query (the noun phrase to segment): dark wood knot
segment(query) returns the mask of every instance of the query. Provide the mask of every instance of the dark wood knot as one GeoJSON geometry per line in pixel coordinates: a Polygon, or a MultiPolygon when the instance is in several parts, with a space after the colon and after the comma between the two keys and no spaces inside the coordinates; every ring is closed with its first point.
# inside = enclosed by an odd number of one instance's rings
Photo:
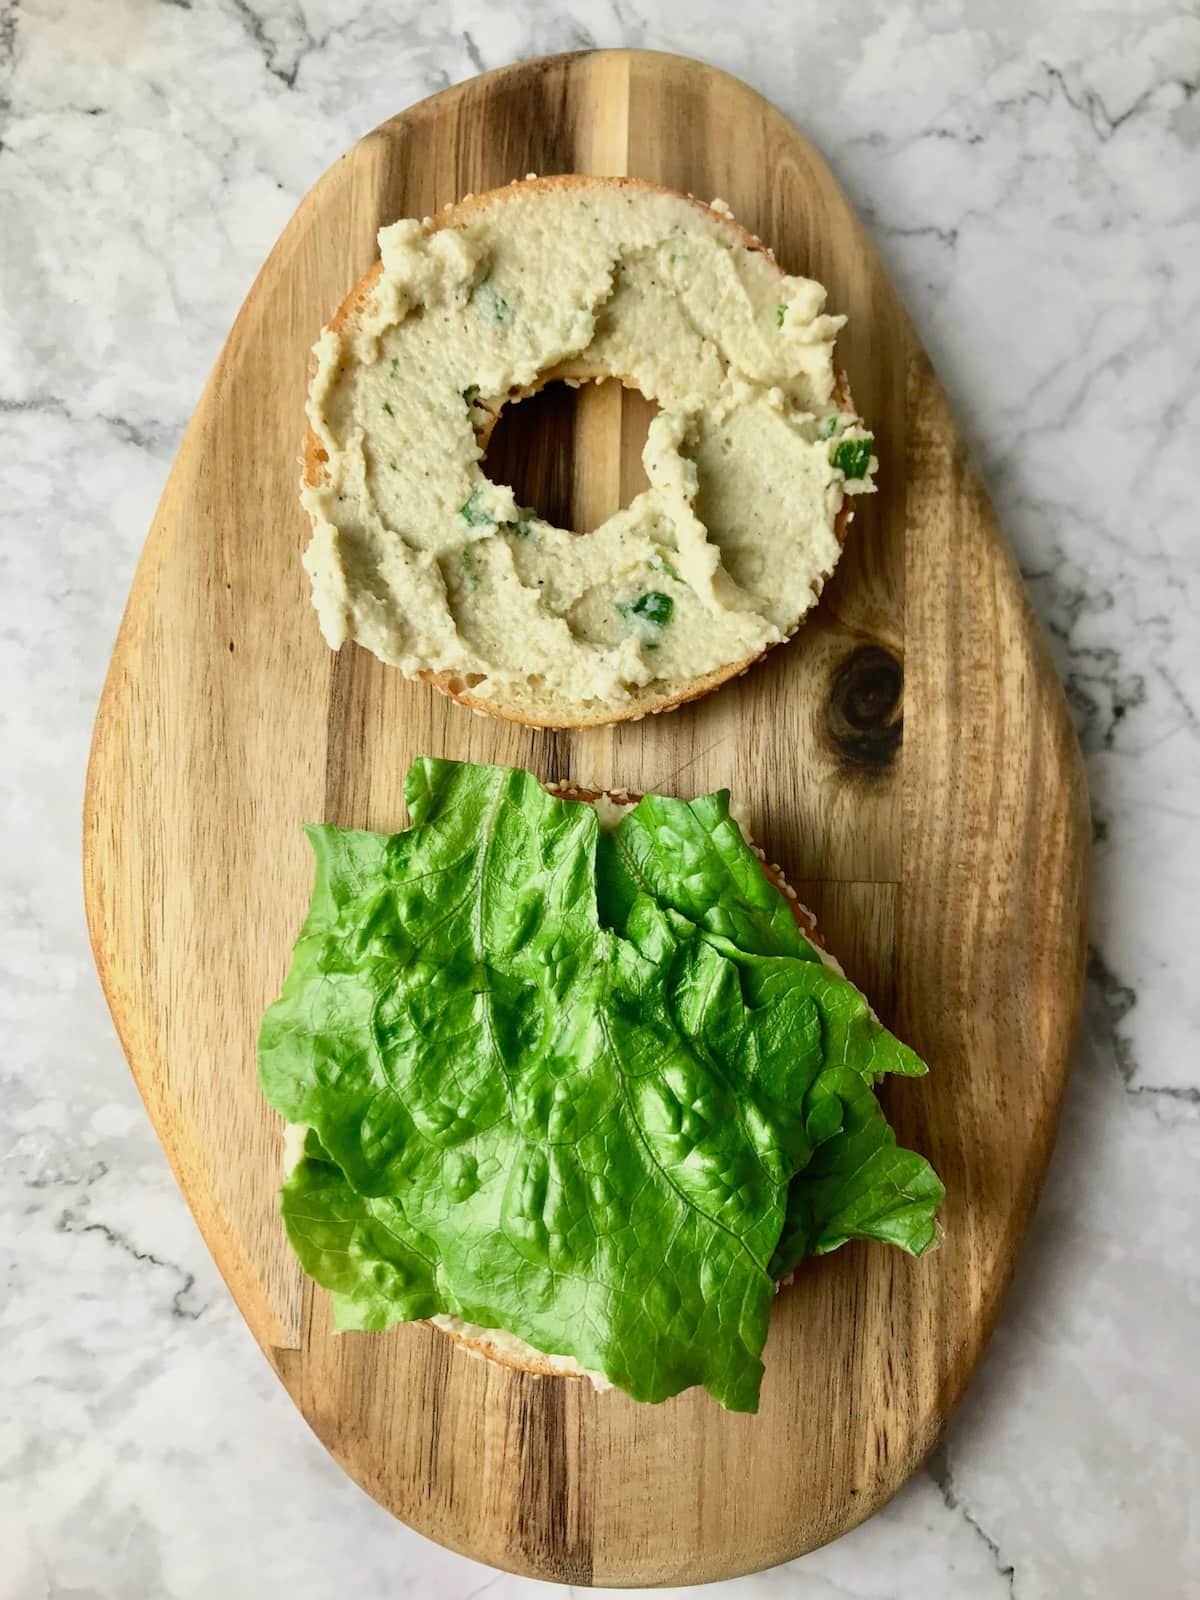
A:
{"type": "Polygon", "coordinates": [[[864,773],[882,773],[893,760],[902,740],[903,716],[903,666],[894,654],[879,645],[862,645],[839,660],[833,672],[825,712],[826,733],[844,764],[864,773]]]}

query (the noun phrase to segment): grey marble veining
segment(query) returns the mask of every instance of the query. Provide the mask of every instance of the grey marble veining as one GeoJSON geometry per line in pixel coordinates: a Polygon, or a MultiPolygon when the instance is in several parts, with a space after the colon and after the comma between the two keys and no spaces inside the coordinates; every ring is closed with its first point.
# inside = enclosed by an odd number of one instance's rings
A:
{"type": "Polygon", "coordinates": [[[806,1561],[714,1590],[728,1600],[1045,1600],[1199,1595],[1200,996],[1194,951],[1200,881],[1200,570],[1195,439],[1200,412],[1200,17],[1184,6],[1002,0],[863,3],[582,0],[509,6],[457,0],[435,7],[309,0],[0,0],[0,676],[3,1086],[0,1092],[0,1600],[315,1600],[350,1589],[362,1600],[409,1595],[530,1600],[543,1589],[444,1553],[391,1521],[328,1461],[253,1347],[180,1200],[137,1099],[99,993],[81,921],[78,850],[82,774],[95,700],[137,553],[190,410],[254,272],[308,185],[342,149],[388,114],[464,76],[527,54],[625,43],[702,53],[774,98],[822,147],[874,235],[944,377],[1009,530],[1070,695],[1086,755],[1095,821],[1091,959],[1084,1019],[1052,1173],[993,1343],[942,1450],[878,1518],[806,1561]]]}

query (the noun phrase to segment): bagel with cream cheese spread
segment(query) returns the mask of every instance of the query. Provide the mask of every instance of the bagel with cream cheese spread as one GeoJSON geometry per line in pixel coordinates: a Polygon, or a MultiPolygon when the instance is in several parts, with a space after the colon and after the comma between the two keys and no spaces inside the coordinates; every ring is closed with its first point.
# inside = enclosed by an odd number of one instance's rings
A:
{"type": "Polygon", "coordinates": [[[872,489],[871,442],[832,354],[843,318],[826,314],[820,284],[782,272],[770,252],[735,223],[727,210],[633,178],[557,177],[525,180],[380,232],[381,260],[349,294],[315,347],[301,497],[314,531],[304,558],[324,636],[335,649],[351,638],[408,675],[422,678],[476,710],[544,727],[595,726],[665,710],[712,690],[796,631],[838,560],[854,494],[872,489]],[[618,381],[658,403],[642,457],[650,487],[587,535],[552,525],[486,474],[485,446],[501,410],[554,381],[618,381]]]}

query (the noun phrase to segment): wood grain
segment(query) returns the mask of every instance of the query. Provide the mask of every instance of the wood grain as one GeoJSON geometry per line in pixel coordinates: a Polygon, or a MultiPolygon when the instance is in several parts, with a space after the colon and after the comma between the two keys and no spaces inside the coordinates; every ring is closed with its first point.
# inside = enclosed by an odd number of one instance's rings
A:
{"type": "MultiPolygon", "coordinates": [[[[306,1418],[348,1472],[406,1522],[450,1546],[508,1569],[580,1584],[684,1584],[782,1562],[844,1531],[885,1501],[931,1448],[981,1352],[1050,1152],[1081,981],[1086,802],[1067,712],[999,529],[907,317],[824,162],[780,114],[739,82],[679,57],[604,51],[528,62],[449,90],[385,124],[340,160],[307,197],[268,260],[221,354],[174,467],[138,569],[98,715],[86,798],[84,875],[95,958],[136,1080],[198,1222],[251,1328],[306,1418]],[[943,1247],[917,1264],[881,1247],[850,1247],[804,1271],[775,1308],[760,1415],[732,1417],[698,1394],[652,1409],[563,1380],[538,1380],[463,1356],[425,1326],[334,1339],[326,1297],[301,1280],[277,1216],[281,1128],[258,1094],[253,1053],[259,1015],[278,989],[310,890],[305,819],[391,830],[402,823],[401,776],[417,752],[526,765],[543,777],[690,795],[726,784],[749,805],[755,832],[819,911],[829,942],[933,1066],[928,1079],[894,1087],[889,1108],[901,1138],[929,1154],[948,1184],[943,1247]],[[376,227],[532,171],[631,173],[730,202],[739,220],[774,244],[784,268],[818,276],[852,321],[838,347],[860,408],[877,430],[881,493],[860,508],[843,562],[812,622],[746,678],[671,716],[583,734],[544,733],[475,717],[350,646],[334,657],[321,643],[298,558],[309,531],[295,500],[308,349],[324,320],[374,258],[376,227]]],[[[528,453],[522,469],[587,524],[633,492],[645,404],[607,386],[544,427],[561,432],[561,450],[528,453]]]]}

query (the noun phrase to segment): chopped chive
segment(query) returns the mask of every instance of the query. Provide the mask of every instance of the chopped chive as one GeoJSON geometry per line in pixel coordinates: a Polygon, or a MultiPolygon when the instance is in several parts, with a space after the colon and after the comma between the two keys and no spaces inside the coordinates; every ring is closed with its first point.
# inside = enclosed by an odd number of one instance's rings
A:
{"type": "Polygon", "coordinates": [[[495,523],[495,517],[486,507],[480,504],[480,488],[475,488],[471,493],[466,501],[459,509],[458,514],[471,526],[481,526],[495,523]]]}
{"type": "Polygon", "coordinates": [[[845,439],[835,447],[831,455],[832,464],[841,471],[847,479],[862,479],[869,469],[872,451],[873,438],[869,437],[858,439],[845,439]]]}
{"type": "Polygon", "coordinates": [[[659,628],[665,627],[671,619],[674,603],[671,597],[656,591],[652,591],[642,595],[631,603],[618,605],[619,611],[628,618],[641,620],[659,628]]]}

